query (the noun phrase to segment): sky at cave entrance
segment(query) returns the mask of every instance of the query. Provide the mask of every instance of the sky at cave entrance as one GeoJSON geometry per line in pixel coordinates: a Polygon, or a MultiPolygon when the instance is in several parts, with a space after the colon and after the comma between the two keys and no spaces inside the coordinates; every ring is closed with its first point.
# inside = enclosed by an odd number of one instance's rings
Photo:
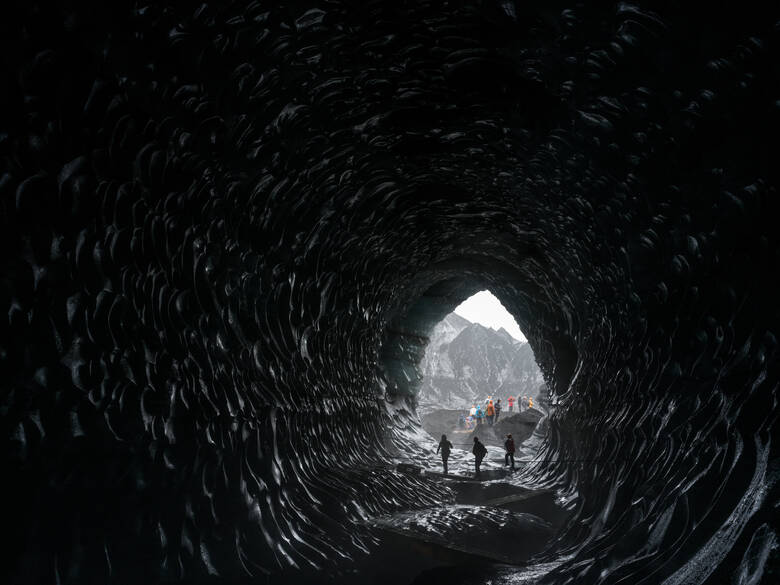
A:
{"type": "Polygon", "coordinates": [[[497,330],[503,327],[512,337],[523,342],[527,341],[515,320],[494,295],[487,290],[482,290],[473,295],[460,304],[453,312],[468,320],[497,330]]]}

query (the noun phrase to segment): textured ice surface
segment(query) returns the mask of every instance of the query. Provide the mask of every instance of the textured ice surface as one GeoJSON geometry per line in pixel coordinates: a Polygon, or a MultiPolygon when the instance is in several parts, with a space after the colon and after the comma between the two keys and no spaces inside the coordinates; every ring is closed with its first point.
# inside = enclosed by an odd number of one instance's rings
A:
{"type": "Polygon", "coordinates": [[[777,2],[752,7],[660,2],[652,13],[641,3],[494,2],[279,2],[83,2],[52,6],[34,1],[4,4],[0,90],[0,413],[4,541],[0,579],[4,583],[125,583],[335,580],[377,549],[364,520],[451,503],[450,489],[428,476],[399,473],[389,462],[431,458],[418,443],[414,398],[420,360],[432,327],[472,292],[488,288],[517,317],[558,404],[539,456],[522,481],[558,487],[573,511],[569,522],[548,542],[546,583],[657,584],[777,581],[777,335],[779,66],[777,2]]]}
{"type": "Polygon", "coordinates": [[[472,553],[481,553],[509,563],[523,563],[535,553],[542,550],[552,530],[550,525],[539,518],[529,514],[516,514],[501,508],[488,508],[476,506],[447,506],[409,512],[376,519],[374,525],[412,535],[428,542],[436,543],[459,550],[472,553]]]}

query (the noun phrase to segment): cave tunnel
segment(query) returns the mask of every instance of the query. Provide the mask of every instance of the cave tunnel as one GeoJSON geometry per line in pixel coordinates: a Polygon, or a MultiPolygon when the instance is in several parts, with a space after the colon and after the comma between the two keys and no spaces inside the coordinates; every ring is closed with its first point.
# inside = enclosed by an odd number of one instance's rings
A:
{"type": "Polygon", "coordinates": [[[50,5],[33,1],[4,3],[0,95],[0,303],[0,366],[4,545],[0,573],[2,583],[369,583],[360,572],[382,552],[370,518],[446,505],[452,494],[442,481],[403,473],[389,463],[396,452],[414,452],[416,366],[431,327],[470,293],[490,288],[521,324],[557,403],[538,462],[525,471],[527,481],[567,497],[570,515],[531,564],[548,569],[484,566],[469,574],[469,583],[748,584],[778,583],[778,236],[779,22],[776,3],[750,8],[734,4],[475,1],[352,2],[84,2],[50,5]]]}

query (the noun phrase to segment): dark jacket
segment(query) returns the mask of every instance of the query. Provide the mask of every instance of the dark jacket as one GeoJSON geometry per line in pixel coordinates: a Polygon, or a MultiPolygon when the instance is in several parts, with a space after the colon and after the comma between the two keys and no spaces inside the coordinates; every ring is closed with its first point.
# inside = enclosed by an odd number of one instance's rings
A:
{"type": "Polygon", "coordinates": [[[437,448],[437,455],[440,449],[444,456],[448,456],[453,446],[450,440],[440,441],[440,442],[437,448]]]}
{"type": "Polygon", "coordinates": [[[514,440],[510,438],[505,441],[505,448],[508,453],[514,453],[515,451],[515,447],[514,440]]]}
{"type": "Polygon", "coordinates": [[[487,450],[483,443],[476,441],[473,448],[472,452],[476,457],[481,459],[487,454],[487,450]]]}

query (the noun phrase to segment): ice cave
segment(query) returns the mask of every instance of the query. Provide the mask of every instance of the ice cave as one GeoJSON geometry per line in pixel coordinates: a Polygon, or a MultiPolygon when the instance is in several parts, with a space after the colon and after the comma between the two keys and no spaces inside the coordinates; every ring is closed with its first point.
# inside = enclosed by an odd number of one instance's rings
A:
{"type": "Polygon", "coordinates": [[[43,2],[3,3],[0,75],[0,406],[3,545],[0,582],[8,584],[181,584],[773,585],[779,582],[778,334],[780,69],[780,5],[629,1],[613,3],[502,0],[146,2],[142,0],[43,2]],[[530,434],[534,457],[513,476],[461,482],[428,471],[436,456],[423,440],[418,398],[421,363],[433,328],[463,300],[490,289],[522,327],[555,407],[530,434]]]}

